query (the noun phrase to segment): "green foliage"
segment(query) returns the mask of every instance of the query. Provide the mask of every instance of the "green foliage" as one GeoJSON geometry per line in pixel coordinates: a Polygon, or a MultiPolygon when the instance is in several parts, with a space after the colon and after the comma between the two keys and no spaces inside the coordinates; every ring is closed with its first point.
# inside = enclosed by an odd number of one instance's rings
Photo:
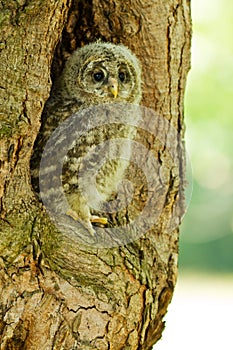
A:
{"type": "Polygon", "coordinates": [[[192,163],[194,186],[193,197],[182,227],[181,242],[181,267],[190,267],[198,269],[225,270],[233,270],[233,188],[232,184],[233,172],[233,140],[232,136],[233,120],[232,98],[233,94],[233,67],[232,63],[233,51],[232,35],[233,31],[233,4],[230,0],[218,1],[196,0],[192,3],[193,25],[192,68],[189,76],[186,95],[185,110],[187,129],[186,140],[192,163]]]}

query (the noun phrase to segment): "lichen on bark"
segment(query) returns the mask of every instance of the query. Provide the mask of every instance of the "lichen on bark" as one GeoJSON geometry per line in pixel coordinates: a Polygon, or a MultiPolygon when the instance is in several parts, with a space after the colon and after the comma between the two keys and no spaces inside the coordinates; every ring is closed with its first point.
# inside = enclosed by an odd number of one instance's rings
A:
{"type": "Polygon", "coordinates": [[[0,5],[1,11],[0,25],[1,33],[0,53],[1,61],[0,72],[2,79],[0,85],[1,110],[0,115],[0,199],[1,213],[0,234],[0,329],[1,349],[150,349],[161,336],[164,325],[163,317],[171,300],[176,281],[178,250],[178,226],[170,225],[172,219],[179,223],[181,219],[180,187],[183,183],[184,166],[183,123],[183,98],[190,57],[190,5],[188,0],[170,0],[165,3],[160,0],[126,2],[122,0],[117,1],[95,0],[87,2],[83,0],[63,0],[41,1],[31,0],[27,1],[2,1],[0,5]],[[143,71],[143,105],[152,108],[176,130],[179,137],[172,139],[174,159],[171,163],[165,148],[160,149],[153,138],[147,139],[142,130],[138,134],[138,140],[152,149],[169,180],[160,218],[152,228],[138,240],[127,245],[105,248],[98,248],[77,243],[74,239],[57,230],[32,190],[30,179],[30,159],[34,143],[40,127],[42,112],[50,91],[53,79],[60,73],[66,59],[74,49],[98,38],[127,45],[140,59],[143,71]]]}

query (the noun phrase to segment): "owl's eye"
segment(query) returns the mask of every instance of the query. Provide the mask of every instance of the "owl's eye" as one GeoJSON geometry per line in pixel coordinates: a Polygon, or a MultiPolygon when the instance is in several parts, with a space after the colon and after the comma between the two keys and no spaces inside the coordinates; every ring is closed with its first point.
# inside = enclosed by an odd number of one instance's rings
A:
{"type": "Polygon", "coordinates": [[[123,82],[124,82],[126,77],[124,72],[119,72],[118,76],[120,81],[123,82]]]}
{"type": "Polygon", "coordinates": [[[104,78],[104,73],[101,71],[99,71],[95,73],[94,72],[93,77],[96,82],[101,82],[104,78]]]}

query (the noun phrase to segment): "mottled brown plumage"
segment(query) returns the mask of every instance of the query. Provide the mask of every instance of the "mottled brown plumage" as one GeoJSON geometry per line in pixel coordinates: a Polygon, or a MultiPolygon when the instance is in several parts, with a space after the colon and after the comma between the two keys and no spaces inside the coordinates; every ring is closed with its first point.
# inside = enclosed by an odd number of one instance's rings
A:
{"type": "MultiPolygon", "coordinates": [[[[70,206],[66,213],[74,219],[82,221],[89,230],[93,232],[91,221],[106,222],[101,219],[91,217],[89,200],[81,190],[78,174],[82,168],[90,168],[90,164],[99,163],[107,156],[96,146],[108,140],[117,139],[133,139],[136,128],[122,125],[122,117],[120,124],[112,123],[111,118],[108,126],[106,121],[111,110],[112,103],[112,112],[115,116],[118,112],[124,115],[125,122],[133,123],[137,117],[133,111],[133,105],[139,104],[141,97],[141,74],[138,61],[131,51],[122,45],[114,45],[109,43],[95,42],[75,51],[68,60],[60,78],[54,84],[50,98],[47,103],[44,112],[40,132],[36,141],[31,163],[33,188],[39,193],[39,162],[46,143],[54,131],[62,122],[75,113],[75,117],[80,124],[77,128],[85,129],[87,124],[95,120],[95,128],[77,139],[67,151],[64,161],[61,179],[65,195],[70,206]],[[84,111],[85,118],[80,118],[80,111],[84,111]],[[90,109],[85,116],[85,109],[90,109]]],[[[107,159],[104,165],[100,168],[96,177],[96,184],[100,197],[94,194],[91,200],[95,207],[100,207],[102,201],[107,201],[117,189],[118,184],[124,175],[128,162],[130,151],[130,145],[121,142],[113,146],[108,145],[108,151],[113,153],[119,158],[115,159],[107,159]]],[[[47,195],[55,194],[56,190],[51,182],[47,195]]],[[[85,184],[85,172],[82,176],[82,186],[88,188],[88,180],[85,184]]],[[[65,140],[65,133],[68,132],[65,126],[59,137],[65,140]]],[[[50,171],[49,167],[42,172],[51,172],[51,179],[54,169],[50,171]]]]}

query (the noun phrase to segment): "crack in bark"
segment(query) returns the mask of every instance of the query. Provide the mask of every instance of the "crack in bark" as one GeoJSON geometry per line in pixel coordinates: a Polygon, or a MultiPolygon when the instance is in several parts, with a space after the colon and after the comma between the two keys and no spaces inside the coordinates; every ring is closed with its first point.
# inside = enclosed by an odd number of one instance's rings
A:
{"type": "MultiPolygon", "coordinates": [[[[0,331],[7,347],[17,349],[17,340],[21,348],[34,344],[39,348],[46,346],[55,350],[64,348],[69,349],[134,349],[148,350],[160,337],[164,324],[162,320],[171,299],[176,276],[177,231],[166,230],[169,216],[178,200],[176,177],[167,156],[167,138],[158,155],[158,162],[168,173],[168,187],[166,195],[166,205],[160,221],[139,240],[127,246],[123,246],[114,250],[89,249],[82,246],[76,246],[66,237],[57,232],[35,200],[24,198],[8,212],[6,219],[15,224],[7,229],[6,225],[2,225],[3,238],[7,237],[1,262],[3,266],[0,271],[1,285],[1,307],[4,313],[0,319],[0,331]],[[88,329],[94,320],[91,315],[98,315],[102,321],[92,340],[91,334],[85,338],[88,329]],[[85,318],[77,318],[74,328],[77,332],[71,331],[75,316],[80,313],[86,314],[85,318]],[[22,315],[21,319],[12,323],[10,316],[13,311],[17,315],[22,315]],[[11,331],[6,321],[14,328],[12,339],[6,340],[6,334],[11,331]],[[49,335],[45,340],[44,329],[49,335]],[[45,327],[43,320],[49,321],[45,327]]],[[[48,74],[44,70],[50,65],[53,50],[59,39],[61,28],[65,23],[67,6],[71,6],[63,39],[57,47],[56,56],[62,63],[59,67],[58,72],[69,55],[75,48],[99,37],[105,40],[127,43],[146,63],[144,70],[151,64],[151,74],[147,75],[146,87],[147,101],[154,105],[158,103],[162,117],[167,117],[177,129],[179,134],[182,130],[182,102],[185,76],[187,71],[188,42],[175,42],[178,36],[182,38],[184,28],[187,40],[189,36],[187,21],[188,17],[182,7],[182,22],[180,14],[183,1],[174,1],[173,7],[168,11],[161,2],[150,1],[145,4],[138,1],[130,2],[132,9],[127,13],[127,3],[123,1],[118,4],[112,2],[114,9],[105,7],[110,4],[104,0],[87,2],[83,0],[59,1],[52,3],[45,3],[45,11],[41,13],[41,24],[48,17],[46,24],[40,27],[36,21],[37,14],[43,6],[43,0],[26,26],[24,21],[20,26],[25,28],[26,45],[23,36],[19,40],[25,52],[20,78],[24,75],[25,92],[24,96],[18,95],[22,102],[15,116],[17,118],[21,110],[21,118],[26,120],[26,125],[10,122],[9,137],[16,135],[7,148],[6,154],[8,159],[3,158],[1,166],[5,166],[7,176],[3,178],[3,197],[7,193],[17,193],[10,187],[12,175],[21,176],[27,174],[27,162],[24,158],[28,142],[32,143],[38,129],[34,122],[38,123],[40,110],[46,97],[40,99],[40,106],[34,114],[34,106],[32,102],[42,91],[45,97],[49,87],[48,74]],[[33,65],[28,54],[39,55],[42,60],[38,59],[36,70],[41,76],[41,92],[32,93],[34,81],[33,65]],[[38,50],[34,49],[35,37],[40,46],[38,50]],[[41,33],[35,31],[35,23],[39,26],[41,33]],[[164,62],[167,62],[167,73],[164,68],[164,62]]],[[[179,137],[176,141],[175,160],[183,156],[183,146],[179,137]]],[[[141,198],[146,189],[138,189],[138,194],[141,198]]],[[[5,6],[12,9],[13,3],[9,0],[5,6]]],[[[20,11],[25,12],[28,2],[26,1],[20,11]]],[[[181,177],[184,164],[179,164],[181,177]]],[[[18,12],[15,23],[22,17],[18,12]]],[[[1,198],[1,206],[4,210],[4,202],[1,198]]],[[[16,178],[14,185],[20,184],[16,178]]],[[[14,29],[9,26],[7,32],[14,29]]],[[[15,13],[10,16],[11,22],[15,13]]]]}

